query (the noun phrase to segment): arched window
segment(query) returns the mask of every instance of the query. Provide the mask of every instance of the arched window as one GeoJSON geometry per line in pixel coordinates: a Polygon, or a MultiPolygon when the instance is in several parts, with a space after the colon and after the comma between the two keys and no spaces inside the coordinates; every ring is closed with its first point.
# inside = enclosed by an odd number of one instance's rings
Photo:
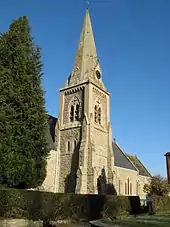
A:
{"type": "Polygon", "coordinates": [[[100,125],[101,123],[101,108],[99,106],[98,113],[98,121],[100,125]]]}
{"type": "Polygon", "coordinates": [[[136,187],[136,195],[140,194],[139,193],[138,182],[137,180],[136,187]]]}
{"type": "Polygon", "coordinates": [[[120,196],[121,192],[121,182],[120,178],[118,182],[119,186],[119,192],[118,192],[120,196]]]}
{"type": "Polygon", "coordinates": [[[125,182],[125,195],[127,195],[127,182],[125,182]]]}
{"type": "Polygon", "coordinates": [[[95,121],[97,124],[97,106],[95,104],[95,112],[94,113],[95,121]]]}
{"type": "Polygon", "coordinates": [[[130,181],[128,177],[127,182],[127,193],[129,196],[130,192],[130,181]]]}
{"type": "Polygon", "coordinates": [[[132,195],[132,183],[130,183],[130,195],[132,195]]]}
{"type": "Polygon", "coordinates": [[[78,120],[79,118],[79,104],[76,105],[75,115],[75,119],[78,120]]]}
{"type": "Polygon", "coordinates": [[[70,112],[70,121],[73,121],[74,119],[74,106],[72,104],[70,112]]]}
{"type": "Polygon", "coordinates": [[[75,119],[77,121],[79,120],[81,116],[80,115],[80,104],[79,99],[75,96],[74,96],[71,101],[69,105],[70,110],[70,114],[69,118],[70,116],[70,120],[72,123],[75,119]]]}
{"type": "Polygon", "coordinates": [[[70,145],[70,141],[68,141],[67,146],[67,151],[69,154],[71,149],[70,145]]]}
{"type": "Polygon", "coordinates": [[[77,143],[76,139],[75,141],[74,139],[74,151],[76,151],[77,143]]]}

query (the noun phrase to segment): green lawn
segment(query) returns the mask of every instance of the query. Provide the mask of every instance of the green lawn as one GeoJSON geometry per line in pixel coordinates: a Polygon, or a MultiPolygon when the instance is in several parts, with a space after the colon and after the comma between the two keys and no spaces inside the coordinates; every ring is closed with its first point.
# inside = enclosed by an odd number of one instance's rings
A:
{"type": "Polygon", "coordinates": [[[165,215],[161,215],[155,214],[157,215],[146,215],[134,217],[133,216],[126,218],[125,218],[122,220],[116,220],[114,224],[113,223],[113,227],[115,223],[115,226],[119,227],[170,227],[170,214],[165,215]]]}

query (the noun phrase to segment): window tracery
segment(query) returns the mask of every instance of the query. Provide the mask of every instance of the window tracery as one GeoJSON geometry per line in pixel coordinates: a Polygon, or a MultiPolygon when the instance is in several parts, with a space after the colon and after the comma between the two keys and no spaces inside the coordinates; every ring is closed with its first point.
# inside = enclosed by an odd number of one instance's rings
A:
{"type": "Polygon", "coordinates": [[[97,123],[101,125],[101,108],[100,101],[99,99],[96,103],[95,107],[94,108],[94,119],[95,123],[97,123]]]}
{"type": "Polygon", "coordinates": [[[97,106],[95,104],[95,115],[94,113],[95,117],[95,121],[97,124],[97,106]]]}
{"type": "Polygon", "coordinates": [[[70,120],[71,122],[76,121],[78,121],[80,118],[80,104],[78,99],[75,95],[71,102],[70,107],[70,120]]]}
{"type": "Polygon", "coordinates": [[[75,117],[76,120],[79,120],[79,104],[76,104],[75,117]]]}
{"type": "Polygon", "coordinates": [[[70,116],[70,121],[72,122],[74,119],[74,107],[75,106],[71,105],[70,116]]]}
{"type": "Polygon", "coordinates": [[[133,191],[132,182],[131,182],[129,177],[128,177],[125,182],[125,195],[132,195],[133,191]]]}

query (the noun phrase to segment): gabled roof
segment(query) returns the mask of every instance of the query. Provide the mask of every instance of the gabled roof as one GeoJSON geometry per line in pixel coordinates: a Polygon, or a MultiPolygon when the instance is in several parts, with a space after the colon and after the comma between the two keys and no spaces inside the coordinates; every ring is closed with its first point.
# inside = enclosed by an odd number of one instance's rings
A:
{"type": "Polygon", "coordinates": [[[127,157],[120,147],[118,146],[116,142],[114,142],[112,143],[112,147],[114,154],[114,164],[115,166],[124,168],[133,170],[137,171],[137,169],[135,167],[127,157]]]}
{"type": "Polygon", "coordinates": [[[50,115],[48,115],[48,121],[47,136],[47,143],[48,149],[56,150],[55,143],[55,130],[56,124],[58,119],[50,115]]]}
{"type": "Polygon", "coordinates": [[[151,174],[149,172],[138,158],[137,156],[134,156],[123,152],[123,151],[118,145],[115,140],[112,144],[112,146],[114,154],[114,164],[115,166],[124,168],[138,171],[141,176],[151,177],[151,174]]]}
{"type": "Polygon", "coordinates": [[[151,174],[149,172],[138,158],[135,154],[135,157],[134,155],[126,154],[127,158],[128,157],[138,170],[140,175],[144,176],[151,177],[151,174]]]}

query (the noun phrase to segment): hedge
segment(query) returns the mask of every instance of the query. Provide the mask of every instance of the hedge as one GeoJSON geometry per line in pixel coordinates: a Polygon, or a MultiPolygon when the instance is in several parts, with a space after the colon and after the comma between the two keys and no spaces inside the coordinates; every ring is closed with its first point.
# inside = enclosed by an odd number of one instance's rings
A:
{"type": "Polygon", "coordinates": [[[153,201],[153,207],[155,212],[160,213],[169,213],[170,211],[170,196],[154,196],[153,201]]]}
{"type": "MultiPolygon", "coordinates": [[[[87,221],[90,220],[98,219],[103,217],[112,219],[122,215],[140,213],[141,211],[140,206],[140,202],[139,197],[132,196],[128,197],[124,196],[115,196],[93,195],[64,194],[43,192],[37,191],[22,190],[10,189],[0,189],[0,218],[23,218],[31,220],[67,220],[74,220],[78,221],[83,219],[87,221]]],[[[155,199],[154,205],[157,211],[161,210],[170,209],[170,198],[163,199],[159,197],[155,199]]]]}
{"type": "Polygon", "coordinates": [[[130,210],[128,197],[105,196],[103,195],[88,195],[68,194],[64,194],[52,193],[36,191],[20,190],[12,189],[6,189],[0,190],[0,217],[7,218],[24,218],[32,220],[50,220],[77,219],[92,220],[100,218],[103,216],[114,217],[118,215],[122,215],[129,212],[130,210]]]}

